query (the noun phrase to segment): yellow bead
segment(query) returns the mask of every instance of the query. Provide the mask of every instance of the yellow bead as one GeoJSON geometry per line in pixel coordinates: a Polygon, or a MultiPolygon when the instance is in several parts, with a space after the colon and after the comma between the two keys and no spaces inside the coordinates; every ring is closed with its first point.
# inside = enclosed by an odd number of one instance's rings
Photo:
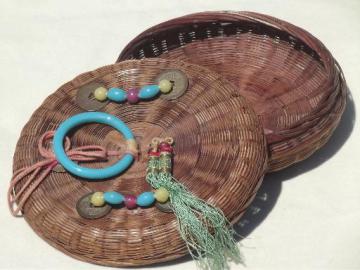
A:
{"type": "Polygon", "coordinates": [[[154,192],[154,196],[157,201],[161,203],[165,203],[169,198],[169,193],[165,188],[161,187],[154,192]]]}
{"type": "Polygon", "coordinates": [[[95,192],[91,197],[91,204],[98,207],[103,206],[105,203],[104,196],[103,192],[95,192]]]}
{"type": "Polygon", "coordinates": [[[133,154],[133,155],[137,155],[139,151],[137,141],[136,143],[135,139],[130,139],[126,141],[127,143],[127,152],[133,154]]]}
{"type": "Polygon", "coordinates": [[[168,80],[164,79],[160,81],[159,84],[160,91],[165,94],[170,92],[171,91],[173,86],[171,82],[168,80]]]}
{"type": "Polygon", "coordinates": [[[138,145],[135,139],[130,139],[126,141],[127,145],[127,147],[133,149],[137,149],[138,147],[138,145]]]}
{"type": "Polygon", "coordinates": [[[97,99],[99,101],[105,101],[107,98],[107,89],[103,87],[99,87],[95,89],[94,94],[95,99],[97,99]]]}

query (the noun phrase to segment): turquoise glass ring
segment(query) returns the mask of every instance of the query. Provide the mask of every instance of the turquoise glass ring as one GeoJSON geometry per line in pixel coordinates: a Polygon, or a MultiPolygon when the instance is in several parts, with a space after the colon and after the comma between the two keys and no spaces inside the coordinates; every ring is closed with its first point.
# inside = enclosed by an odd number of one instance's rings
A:
{"type": "Polygon", "coordinates": [[[74,128],[83,124],[92,123],[98,123],[108,125],[114,128],[121,133],[127,141],[134,141],[134,137],[132,132],[126,124],[118,118],[112,115],[102,112],[85,112],[73,116],[62,122],[57,130],[56,130],[53,141],[53,147],[55,156],[58,162],[69,172],[77,176],[91,180],[103,179],[115,176],[123,172],[131,165],[134,160],[133,154],[126,153],[117,163],[105,168],[97,169],[83,167],[72,161],[67,155],[63,146],[64,140],[67,133],[74,128]]]}

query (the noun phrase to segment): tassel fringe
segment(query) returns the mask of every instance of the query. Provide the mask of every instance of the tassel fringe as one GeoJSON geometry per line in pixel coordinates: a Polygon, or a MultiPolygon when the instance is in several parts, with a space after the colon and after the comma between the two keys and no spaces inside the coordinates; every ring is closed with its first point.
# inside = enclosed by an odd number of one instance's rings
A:
{"type": "Polygon", "coordinates": [[[172,177],[169,167],[171,168],[171,158],[168,154],[166,157],[160,155],[160,158],[153,158],[149,159],[147,176],[146,180],[153,188],[157,189],[161,187],[167,189],[170,195],[170,202],[178,223],[180,235],[186,244],[190,254],[196,261],[199,268],[216,270],[229,269],[228,261],[231,260],[237,263],[241,261],[241,257],[240,252],[233,237],[235,233],[228,221],[221,210],[205,202],[187,190],[185,186],[172,177]]]}

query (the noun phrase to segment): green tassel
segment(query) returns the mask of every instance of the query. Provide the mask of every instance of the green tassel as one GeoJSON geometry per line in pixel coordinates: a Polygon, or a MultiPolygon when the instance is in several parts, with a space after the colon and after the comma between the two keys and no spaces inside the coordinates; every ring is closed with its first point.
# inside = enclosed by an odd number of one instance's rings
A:
{"type": "Polygon", "coordinates": [[[170,195],[170,200],[173,211],[176,216],[179,226],[180,235],[185,242],[191,255],[196,261],[199,267],[203,269],[213,269],[215,270],[228,269],[228,258],[236,262],[240,262],[241,258],[239,250],[233,238],[234,232],[226,218],[221,210],[207,203],[194,195],[185,188],[186,187],[171,176],[171,156],[168,154],[161,154],[159,158],[151,157],[148,162],[147,181],[153,188],[157,189],[163,187],[169,191],[170,195]]]}

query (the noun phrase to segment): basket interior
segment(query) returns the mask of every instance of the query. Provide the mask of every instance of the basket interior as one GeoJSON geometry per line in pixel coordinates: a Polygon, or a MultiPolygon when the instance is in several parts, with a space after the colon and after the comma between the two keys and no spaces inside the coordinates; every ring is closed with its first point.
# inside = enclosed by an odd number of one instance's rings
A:
{"type": "MultiPolygon", "coordinates": [[[[146,33],[143,37],[132,44],[131,50],[122,55],[122,59],[129,58],[140,58],[157,57],[182,60],[205,66],[223,75],[237,86],[239,93],[247,98],[260,118],[263,124],[268,143],[280,142],[300,134],[304,131],[293,128],[320,112],[324,104],[330,105],[334,104],[338,93],[329,91],[324,86],[328,77],[328,72],[319,54],[305,42],[287,32],[270,25],[242,20],[218,20],[199,22],[195,20],[190,23],[172,23],[161,25],[157,28],[146,33]]],[[[311,122],[315,125],[316,121],[311,122]]]]}

